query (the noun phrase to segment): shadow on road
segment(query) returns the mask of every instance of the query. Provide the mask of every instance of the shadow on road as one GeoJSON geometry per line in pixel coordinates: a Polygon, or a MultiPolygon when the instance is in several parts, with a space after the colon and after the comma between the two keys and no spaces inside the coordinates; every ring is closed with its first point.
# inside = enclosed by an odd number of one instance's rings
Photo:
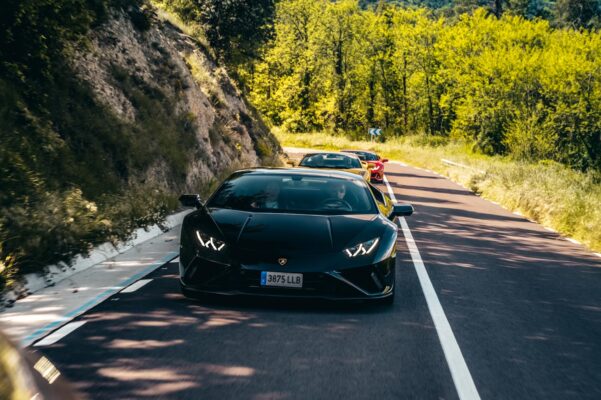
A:
{"type": "Polygon", "coordinates": [[[581,246],[575,245],[542,227],[482,199],[446,180],[437,181],[432,188],[430,175],[396,173],[396,195],[399,201],[413,203],[415,214],[407,219],[433,283],[478,387],[482,398],[536,398],[540,399],[601,398],[601,260],[581,246]]]}
{"type": "MultiPolygon", "coordinates": [[[[320,301],[267,299],[246,297],[211,297],[199,301],[187,299],[180,293],[176,264],[170,264],[155,272],[145,290],[128,294],[118,294],[83,317],[88,322],[74,334],[44,350],[79,388],[93,399],[158,398],[189,399],[212,398],[261,399],[366,398],[370,392],[381,398],[399,398],[404,393],[423,393],[425,398],[454,398],[454,388],[448,371],[444,367],[444,358],[414,275],[402,274],[398,289],[405,295],[391,307],[372,303],[343,303],[320,301]],[[426,370],[425,376],[416,372],[426,370]]],[[[412,272],[403,255],[398,262],[402,271],[412,272]]]]}

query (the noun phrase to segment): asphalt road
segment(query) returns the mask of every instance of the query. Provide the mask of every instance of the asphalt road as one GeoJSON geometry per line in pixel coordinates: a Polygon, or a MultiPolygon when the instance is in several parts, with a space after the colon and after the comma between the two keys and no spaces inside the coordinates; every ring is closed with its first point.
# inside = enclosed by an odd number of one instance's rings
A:
{"type": "MultiPolygon", "coordinates": [[[[412,260],[401,232],[397,263],[397,296],[392,307],[364,304],[339,305],[316,302],[286,302],[278,300],[218,299],[201,303],[187,300],[179,293],[176,263],[167,264],[146,278],[153,280],[133,293],[119,293],[77,319],[86,323],[55,344],[38,348],[56,363],[66,376],[91,399],[141,399],[145,398],[194,399],[454,399],[459,396],[445,355],[412,260]]],[[[431,281],[481,399],[601,399],[601,258],[533,223],[511,213],[434,174],[389,163],[387,176],[398,200],[413,203],[417,212],[407,220],[431,281]]]]}

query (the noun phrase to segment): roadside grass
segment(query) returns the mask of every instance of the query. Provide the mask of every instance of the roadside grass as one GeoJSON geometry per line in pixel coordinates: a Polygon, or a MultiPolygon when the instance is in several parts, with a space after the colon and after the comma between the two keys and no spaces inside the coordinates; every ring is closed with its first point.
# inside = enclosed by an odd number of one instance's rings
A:
{"type": "Polygon", "coordinates": [[[212,49],[206,37],[205,30],[203,27],[198,24],[193,23],[189,21],[183,21],[176,13],[169,10],[168,2],[166,2],[159,0],[151,0],[151,3],[154,7],[157,17],[160,21],[167,22],[174,26],[188,36],[196,40],[198,44],[214,58],[216,57],[215,53],[212,49]]]}
{"type": "Polygon", "coordinates": [[[595,251],[601,251],[601,173],[584,173],[573,170],[555,162],[543,161],[536,163],[520,162],[504,157],[475,154],[467,143],[447,141],[420,135],[390,138],[385,143],[351,140],[343,136],[335,136],[323,133],[309,133],[295,134],[273,129],[282,146],[303,147],[328,150],[355,149],[373,150],[386,158],[401,161],[414,166],[435,171],[468,188],[484,198],[497,202],[506,208],[553,229],[566,236],[576,239],[595,251]],[[445,164],[443,159],[464,165],[460,166],[445,164]]]}

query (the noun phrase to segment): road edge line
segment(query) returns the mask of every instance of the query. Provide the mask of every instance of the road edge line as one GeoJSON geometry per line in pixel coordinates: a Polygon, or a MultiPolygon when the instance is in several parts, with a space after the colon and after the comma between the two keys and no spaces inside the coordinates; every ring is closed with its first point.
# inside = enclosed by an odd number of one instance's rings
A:
{"type": "Polygon", "coordinates": [[[126,279],[89,300],[82,305],[70,311],[58,319],[36,330],[21,340],[21,346],[27,347],[45,337],[52,332],[58,329],[89,310],[138,280],[147,275],[159,267],[169,262],[178,256],[180,252],[171,252],[145,269],[126,279]]]}
{"type": "Polygon", "coordinates": [[[145,286],[153,280],[154,279],[141,279],[137,281],[126,287],[122,289],[119,293],[133,293],[145,286]]]}
{"type": "MultiPolygon", "coordinates": [[[[431,317],[433,321],[458,395],[461,400],[480,400],[479,394],[451,327],[436,293],[428,274],[415,241],[404,217],[400,217],[399,220],[420,284],[426,300],[431,317]]],[[[386,177],[384,175],[384,181],[389,192],[391,199],[395,202],[397,201],[392,189],[386,177]]]]}
{"type": "Polygon", "coordinates": [[[155,225],[145,228],[137,228],[131,238],[116,245],[106,242],[96,246],[86,255],[78,254],[73,257],[70,266],[64,263],[45,266],[46,272],[36,272],[25,274],[22,281],[17,284],[13,288],[0,291],[0,312],[4,311],[17,301],[36,293],[41,290],[59,283],[78,273],[89,269],[107,260],[124,253],[139,245],[156,238],[170,230],[174,229],[182,223],[184,217],[193,210],[185,210],[166,216],[165,223],[166,231],[155,225]]]}
{"type": "Polygon", "coordinates": [[[48,335],[34,344],[34,347],[39,347],[51,345],[56,343],[80,327],[84,325],[87,321],[77,321],[75,322],[71,322],[62,326],[62,327],[48,335]]]}

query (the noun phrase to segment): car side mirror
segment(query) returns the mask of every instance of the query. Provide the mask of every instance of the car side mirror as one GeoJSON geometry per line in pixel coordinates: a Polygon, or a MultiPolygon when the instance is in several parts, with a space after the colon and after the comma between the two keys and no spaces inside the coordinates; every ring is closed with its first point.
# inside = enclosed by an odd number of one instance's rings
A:
{"type": "Polygon", "coordinates": [[[376,166],[376,164],[371,162],[367,162],[367,169],[374,169],[376,166]]]}
{"type": "Polygon", "coordinates": [[[185,207],[195,207],[199,209],[203,207],[203,203],[199,194],[184,194],[179,197],[179,202],[185,207]]]}
{"type": "Polygon", "coordinates": [[[381,162],[385,163],[389,161],[388,159],[381,159],[381,162]]]}
{"type": "Polygon", "coordinates": [[[413,206],[410,204],[394,204],[393,207],[393,214],[396,216],[409,216],[413,214],[414,210],[413,206]]]}

